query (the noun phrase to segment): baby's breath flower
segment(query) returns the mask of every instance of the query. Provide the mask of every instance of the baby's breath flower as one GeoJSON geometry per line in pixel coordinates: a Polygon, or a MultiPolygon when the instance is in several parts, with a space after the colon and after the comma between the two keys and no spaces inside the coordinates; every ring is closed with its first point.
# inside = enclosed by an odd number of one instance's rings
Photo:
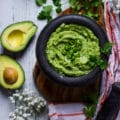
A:
{"type": "Polygon", "coordinates": [[[9,97],[11,101],[11,102],[15,104],[15,108],[16,108],[11,114],[10,112],[9,119],[10,120],[29,120],[27,119],[31,116],[35,116],[36,112],[39,113],[40,113],[42,108],[46,106],[47,103],[46,102],[44,98],[39,96],[39,97],[36,95],[35,94],[33,91],[30,91],[27,89],[22,92],[20,92],[18,91],[11,96],[9,97]]]}
{"type": "Polygon", "coordinates": [[[23,111],[21,110],[20,109],[18,114],[20,115],[23,115],[23,111]]]}
{"type": "Polygon", "coordinates": [[[9,98],[13,104],[14,102],[15,104],[15,99],[13,97],[9,97],[9,98]]]}
{"type": "Polygon", "coordinates": [[[28,116],[25,112],[23,115],[24,118],[27,118],[28,116]]]}
{"type": "Polygon", "coordinates": [[[23,96],[20,96],[17,98],[21,101],[23,98],[23,96]]]}

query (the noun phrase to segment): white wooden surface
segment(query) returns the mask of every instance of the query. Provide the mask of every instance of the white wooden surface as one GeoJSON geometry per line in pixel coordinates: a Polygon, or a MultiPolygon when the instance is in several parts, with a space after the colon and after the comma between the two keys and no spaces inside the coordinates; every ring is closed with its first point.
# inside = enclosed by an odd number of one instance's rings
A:
{"type": "MultiPolygon", "coordinates": [[[[11,52],[9,52],[2,48],[1,44],[0,47],[0,54],[4,54],[9,55],[16,59],[22,66],[24,68],[26,79],[24,86],[24,88],[28,88],[33,90],[37,92],[37,90],[34,84],[33,79],[33,74],[32,74],[35,62],[36,62],[35,51],[36,43],[38,36],[40,32],[46,24],[46,21],[39,21],[37,20],[37,16],[41,8],[36,6],[35,1],[36,0],[0,0],[0,35],[2,31],[6,26],[7,26],[12,23],[18,22],[19,21],[30,20],[34,22],[38,27],[38,30],[35,36],[28,46],[26,50],[25,51],[21,53],[17,53],[15,54],[11,52]]],[[[8,120],[8,116],[10,112],[11,111],[13,110],[13,106],[8,98],[11,93],[0,88],[0,120],[8,120]]],[[[40,116],[40,120],[47,120],[47,115],[43,114],[41,118],[40,116]]],[[[48,0],[49,5],[52,1],[53,0],[48,0]]],[[[67,7],[65,6],[67,5],[63,6],[63,9],[67,7]]],[[[53,13],[55,18],[56,14],[54,13],[53,13]]],[[[64,2],[67,0],[63,0],[64,2]]]]}

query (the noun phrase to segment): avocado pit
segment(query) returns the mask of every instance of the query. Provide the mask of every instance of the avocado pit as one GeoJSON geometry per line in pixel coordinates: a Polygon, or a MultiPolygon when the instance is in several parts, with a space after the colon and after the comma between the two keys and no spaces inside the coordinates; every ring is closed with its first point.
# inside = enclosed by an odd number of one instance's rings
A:
{"type": "Polygon", "coordinates": [[[7,84],[12,84],[16,83],[16,82],[18,79],[18,73],[16,69],[15,68],[7,67],[6,67],[3,73],[3,75],[4,79],[7,84]]]}

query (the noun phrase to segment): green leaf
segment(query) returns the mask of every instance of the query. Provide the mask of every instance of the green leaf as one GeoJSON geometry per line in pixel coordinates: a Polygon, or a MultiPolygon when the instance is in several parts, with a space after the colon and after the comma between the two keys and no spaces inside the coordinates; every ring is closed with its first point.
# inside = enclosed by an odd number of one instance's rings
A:
{"type": "Polygon", "coordinates": [[[98,7],[102,2],[99,0],[93,2],[94,7],[98,7]]]}
{"type": "Polygon", "coordinates": [[[61,5],[60,7],[59,5],[56,9],[56,12],[59,13],[62,11],[61,5]]]}
{"type": "Polygon", "coordinates": [[[46,7],[45,5],[40,13],[39,12],[38,19],[43,20],[47,19],[49,22],[52,18],[52,15],[51,17],[53,7],[51,6],[53,5],[47,5],[46,7]]]}
{"type": "Polygon", "coordinates": [[[45,2],[46,4],[46,0],[36,0],[36,3],[38,6],[42,6],[45,2]]]}
{"type": "Polygon", "coordinates": [[[101,59],[98,64],[102,70],[106,69],[108,65],[107,61],[105,60],[103,60],[101,59]]]}
{"type": "Polygon", "coordinates": [[[85,2],[85,8],[86,10],[90,9],[91,5],[90,2],[85,2]]]}
{"type": "Polygon", "coordinates": [[[101,50],[101,52],[105,54],[109,54],[110,50],[111,52],[112,46],[113,44],[109,42],[107,42],[107,44],[106,42],[101,50]]]}
{"type": "Polygon", "coordinates": [[[78,12],[83,6],[78,3],[81,1],[75,0],[69,0],[69,2],[71,6],[71,8],[72,8],[74,12],[78,12]]]}
{"type": "Polygon", "coordinates": [[[86,16],[91,17],[89,18],[94,18],[94,13],[90,11],[87,11],[86,16]]]}
{"type": "Polygon", "coordinates": [[[78,3],[78,0],[69,0],[69,2],[72,6],[76,4],[77,1],[78,3]]]}
{"type": "Polygon", "coordinates": [[[61,2],[60,4],[61,0],[53,0],[53,4],[56,6],[61,6],[61,2]]]}
{"type": "Polygon", "coordinates": [[[94,115],[96,109],[96,105],[89,105],[91,106],[87,106],[84,110],[84,112],[87,117],[88,118],[92,118],[94,115]]]}
{"type": "Polygon", "coordinates": [[[36,4],[39,6],[42,6],[43,2],[42,0],[36,0],[36,4]]]}
{"type": "Polygon", "coordinates": [[[88,118],[92,118],[94,116],[96,109],[96,108],[98,101],[98,96],[99,96],[97,92],[96,93],[89,96],[84,96],[87,98],[87,102],[88,100],[92,103],[91,104],[87,106],[84,110],[84,112],[87,117],[88,118]]]}

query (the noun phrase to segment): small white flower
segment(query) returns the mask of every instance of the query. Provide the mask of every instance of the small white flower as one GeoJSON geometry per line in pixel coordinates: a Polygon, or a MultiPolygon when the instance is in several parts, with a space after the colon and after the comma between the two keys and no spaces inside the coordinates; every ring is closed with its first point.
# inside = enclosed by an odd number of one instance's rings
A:
{"type": "Polygon", "coordinates": [[[10,119],[8,120],[25,120],[31,116],[33,115],[34,116],[36,111],[39,112],[41,111],[41,108],[46,106],[46,102],[45,99],[44,99],[41,97],[36,96],[34,92],[32,91],[30,91],[26,89],[25,91],[21,92],[14,93],[10,98],[10,99],[13,103],[17,103],[15,105],[16,110],[15,108],[14,112],[10,113],[9,117],[10,119]]]}
{"type": "Polygon", "coordinates": [[[13,104],[14,102],[15,104],[15,99],[13,97],[9,97],[9,98],[13,104]]]}
{"type": "Polygon", "coordinates": [[[42,106],[38,105],[37,108],[40,108],[42,106]]]}
{"type": "Polygon", "coordinates": [[[24,118],[27,118],[28,116],[25,112],[23,115],[24,118]]]}
{"type": "Polygon", "coordinates": [[[17,98],[21,101],[23,98],[23,96],[20,96],[17,98]]]}
{"type": "Polygon", "coordinates": [[[29,109],[29,107],[24,106],[23,109],[23,111],[28,111],[29,109]]]}
{"type": "Polygon", "coordinates": [[[21,110],[25,107],[22,106],[20,106],[19,109],[21,110]]]}
{"type": "Polygon", "coordinates": [[[22,117],[20,116],[16,116],[18,117],[14,120],[26,120],[22,117]]]}
{"type": "Polygon", "coordinates": [[[9,115],[9,117],[15,116],[14,112],[11,112],[9,115]]]}
{"type": "Polygon", "coordinates": [[[27,116],[30,117],[32,115],[29,113],[27,113],[27,116]]]}
{"type": "Polygon", "coordinates": [[[23,113],[23,111],[21,110],[19,110],[19,115],[22,115],[23,113]]]}
{"type": "Polygon", "coordinates": [[[40,105],[43,106],[43,102],[41,102],[40,105]]]}

